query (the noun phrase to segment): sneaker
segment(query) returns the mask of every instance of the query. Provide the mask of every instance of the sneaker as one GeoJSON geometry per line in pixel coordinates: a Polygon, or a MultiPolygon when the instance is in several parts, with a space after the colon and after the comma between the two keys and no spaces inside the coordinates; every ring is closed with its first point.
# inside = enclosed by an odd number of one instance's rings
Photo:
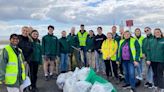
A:
{"type": "Polygon", "coordinates": [[[45,76],[45,81],[48,81],[49,79],[49,77],[47,76],[45,76]]]}
{"type": "Polygon", "coordinates": [[[133,87],[132,89],[131,87],[130,92],[136,92],[136,91],[133,87]]]}
{"type": "Polygon", "coordinates": [[[153,84],[151,83],[149,83],[148,86],[148,88],[153,88],[153,84]]]}
{"type": "Polygon", "coordinates": [[[150,82],[147,82],[143,85],[146,87],[148,87],[149,83],[150,82]]]}
{"type": "Polygon", "coordinates": [[[143,78],[139,76],[136,76],[136,79],[141,80],[143,80],[143,78]]]}
{"type": "Polygon", "coordinates": [[[122,86],[124,88],[122,89],[126,89],[130,88],[130,84],[126,84],[122,86]]]}

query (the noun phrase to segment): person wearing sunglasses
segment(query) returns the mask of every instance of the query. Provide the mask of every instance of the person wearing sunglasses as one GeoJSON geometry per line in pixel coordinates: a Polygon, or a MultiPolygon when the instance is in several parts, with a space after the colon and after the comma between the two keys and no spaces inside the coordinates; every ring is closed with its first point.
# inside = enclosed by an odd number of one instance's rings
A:
{"type": "Polygon", "coordinates": [[[146,35],[145,40],[144,38],[142,47],[143,57],[146,61],[147,65],[145,66],[147,66],[146,69],[147,70],[146,73],[146,83],[144,85],[145,87],[152,88],[153,86],[153,76],[152,67],[151,67],[149,63],[148,65],[149,61],[148,63],[147,60],[148,53],[150,50],[150,42],[153,38],[153,36],[151,32],[151,28],[150,27],[146,27],[145,26],[144,31],[146,35]]]}

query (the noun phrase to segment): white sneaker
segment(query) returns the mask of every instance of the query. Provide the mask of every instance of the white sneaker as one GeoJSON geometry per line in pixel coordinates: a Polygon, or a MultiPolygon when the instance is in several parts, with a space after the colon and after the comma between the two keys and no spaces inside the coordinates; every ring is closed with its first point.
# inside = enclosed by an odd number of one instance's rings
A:
{"type": "Polygon", "coordinates": [[[141,80],[143,80],[143,78],[138,76],[136,76],[136,79],[141,80]]]}

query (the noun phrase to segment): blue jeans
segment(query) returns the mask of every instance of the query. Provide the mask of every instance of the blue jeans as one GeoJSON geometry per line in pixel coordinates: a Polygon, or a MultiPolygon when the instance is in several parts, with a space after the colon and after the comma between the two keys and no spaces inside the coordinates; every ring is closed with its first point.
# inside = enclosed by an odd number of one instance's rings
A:
{"type": "Polygon", "coordinates": [[[83,52],[83,56],[84,58],[83,57],[84,62],[84,66],[87,67],[88,66],[86,54],[87,54],[86,46],[80,46],[80,48],[83,52]]]}
{"type": "Polygon", "coordinates": [[[152,67],[147,65],[147,72],[146,77],[146,81],[150,83],[153,83],[153,74],[152,67]]]}
{"type": "Polygon", "coordinates": [[[68,69],[68,61],[69,63],[68,58],[68,54],[62,54],[64,53],[60,54],[60,66],[61,72],[66,72],[68,69]]]}
{"type": "Polygon", "coordinates": [[[138,62],[139,64],[136,68],[138,77],[142,78],[143,67],[143,63],[142,59],[138,62]]]}
{"type": "Polygon", "coordinates": [[[124,71],[125,77],[125,83],[127,84],[131,84],[129,85],[133,88],[135,88],[135,70],[134,63],[128,60],[129,61],[123,61],[122,63],[124,71]]]}
{"type": "Polygon", "coordinates": [[[95,50],[95,55],[96,59],[95,57],[96,61],[96,69],[99,73],[99,71],[105,72],[105,64],[102,57],[102,54],[101,54],[96,51],[95,50]]]}

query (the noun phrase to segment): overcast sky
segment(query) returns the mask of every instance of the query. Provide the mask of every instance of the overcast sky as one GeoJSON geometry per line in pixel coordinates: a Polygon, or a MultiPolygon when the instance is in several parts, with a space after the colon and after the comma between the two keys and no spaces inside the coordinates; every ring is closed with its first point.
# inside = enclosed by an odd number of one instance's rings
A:
{"type": "Polygon", "coordinates": [[[45,34],[47,29],[47,25],[51,24],[55,26],[57,31],[58,30],[63,30],[63,29],[67,31],[69,30],[71,26],[76,26],[78,30],[81,23],[87,25],[88,30],[89,29],[95,29],[97,26],[102,25],[104,26],[106,31],[110,30],[110,26],[114,24],[119,26],[122,20],[124,24],[126,19],[133,19],[134,21],[134,26],[133,28],[137,27],[141,27],[142,28],[146,26],[149,26],[153,28],[158,27],[162,28],[163,30],[164,20],[164,0],[0,0],[0,31],[2,31],[0,35],[8,35],[13,32],[20,33],[20,28],[24,25],[31,26],[39,30],[41,34],[45,34]]]}

